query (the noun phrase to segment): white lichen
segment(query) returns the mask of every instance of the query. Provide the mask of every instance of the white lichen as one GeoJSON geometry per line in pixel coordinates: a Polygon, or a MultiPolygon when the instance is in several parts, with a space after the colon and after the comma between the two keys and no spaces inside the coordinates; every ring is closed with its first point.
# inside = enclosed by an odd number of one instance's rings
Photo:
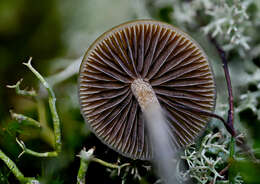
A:
{"type": "MultiPolygon", "coordinates": [[[[194,178],[197,182],[201,184],[205,184],[211,182],[214,184],[219,180],[223,183],[229,183],[220,172],[221,172],[223,165],[227,165],[228,161],[229,152],[228,148],[230,137],[228,136],[224,136],[219,132],[215,133],[210,133],[206,135],[203,139],[199,148],[196,148],[194,144],[184,150],[184,155],[180,157],[187,163],[188,169],[184,171],[180,169],[180,163],[177,164],[177,169],[179,170],[178,177],[179,181],[182,182],[186,181],[190,178],[194,178]]],[[[241,176],[235,176],[235,183],[238,184],[243,181],[241,176]]]]}
{"type": "MultiPolygon", "coordinates": [[[[185,1],[175,0],[171,3],[173,8],[172,19],[184,29],[190,27],[195,28],[199,26],[206,36],[209,34],[213,37],[217,37],[223,46],[226,51],[237,49],[239,54],[244,57],[245,57],[247,51],[252,47],[251,43],[254,37],[251,35],[249,30],[255,25],[254,21],[250,21],[250,17],[247,11],[249,6],[255,1],[251,0],[232,0],[228,1],[224,0],[201,0],[185,1]],[[207,22],[202,22],[202,16],[204,19],[206,15],[207,18],[203,21],[207,20],[207,22]]],[[[170,2],[165,0],[165,4],[170,2]]]]}

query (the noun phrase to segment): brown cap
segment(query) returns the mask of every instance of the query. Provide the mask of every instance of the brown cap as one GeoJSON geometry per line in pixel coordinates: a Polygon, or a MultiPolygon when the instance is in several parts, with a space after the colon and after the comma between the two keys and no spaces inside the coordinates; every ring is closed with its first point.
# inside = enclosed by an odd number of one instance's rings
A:
{"type": "Polygon", "coordinates": [[[147,160],[152,156],[151,149],[147,137],[141,107],[131,88],[133,83],[139,80],[143,81],[151,86],[163,110],[170,125],[170,129],[177,138],[172,140],[177,147],[181,147],[191,143],[206,125],[209,120],[209,118],[178,106],[181,105],[209,112],[214,111],[215,101],[215,84],[213,74],[207,58],[200,46],[189,36],[180,30],[168,24],[162,22],[149,20],[139,20],[122,24],[110,30],[102,35],[91,45],[86,54],[81,65],[79,80],[79,95],[82,114],[90,128],[97,136],[100,140],[113,149],[128,157],[147,160]]]}

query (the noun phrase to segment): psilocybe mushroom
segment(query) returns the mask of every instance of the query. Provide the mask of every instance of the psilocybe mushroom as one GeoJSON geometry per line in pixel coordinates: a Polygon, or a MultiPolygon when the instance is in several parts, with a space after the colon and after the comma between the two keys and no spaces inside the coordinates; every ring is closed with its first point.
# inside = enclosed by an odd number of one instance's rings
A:
{"type": "Polygon", "coordinates": [[[174,135],[171,139],[171,143],[177,147],[182,147],[191,143],[207,124],[209,117],[183,107],[189,107],[192,109],[211,113],[214,109],[215,103],[215,84],[212,71],[206,55],[199,45],[187,34],[171,25],[162,22],[149,20],[139,20],[119,25],[100,36],[89,48],[81,64],[79,80],[79,95],[81,108],[81,112],[90,128],[101,141],[113,149],[130,158],[148,160],[153,157],[152,145],[148,143],[144,112],[151,107],[155,106],[162,109],[164,115],[170,131],[174,135]]]}

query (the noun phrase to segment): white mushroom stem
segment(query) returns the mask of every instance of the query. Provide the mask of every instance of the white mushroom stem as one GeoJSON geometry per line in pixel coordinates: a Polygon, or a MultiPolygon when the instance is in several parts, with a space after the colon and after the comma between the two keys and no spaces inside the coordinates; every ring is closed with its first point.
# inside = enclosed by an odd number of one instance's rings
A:
{"type": "Polygon", "coordinates": [[[153,161],[158,171],[159,176],[163,178],[165,184],[172,184],[176,183],[176,179],[175,174],[176,168],[174,165],[173,160],[176,156],[175,148],[172,146],[170,137],[171,137],[170,133],[169,128],[162,109],[154,91],[149,83],[146,82],[141,79],[137,79],[133,81],[131,87],[132,91],[138,102],[144,115],[146,124],[146,128],[148,132],[149,141],[152,146],[153,150],[153,161]]]}
{"type": "Polygon", "coordinates": [[[143,112],[152,104],[154,105],[152,106],[160,106],[158,99],[157,100],[156,95],[150,84],[147,82],[146,82],[139,78],[139,79],[134,80],[132,84],[131,83],[131,88],[133,93],[137,100],[143,112]]]}

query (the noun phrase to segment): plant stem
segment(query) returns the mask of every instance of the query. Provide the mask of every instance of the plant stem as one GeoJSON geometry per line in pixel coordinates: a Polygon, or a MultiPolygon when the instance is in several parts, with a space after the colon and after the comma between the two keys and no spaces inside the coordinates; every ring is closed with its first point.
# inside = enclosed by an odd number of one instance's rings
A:
{"type": "Polygon", "coordinates": [[[236,133],[234,127],[234,113],[233,96],[232,89],[231,80],[228,67],[226,55],[224,51],[219,45],[216,40],[216,39],[210,36],[209,37],[210,40],[216,48],[220,56],[222,63],[223,63],[223,67],[227,84],[228,91],[229,107],[228,114],[228,118],[226,124],[225,124],[227,129],[232,136],[235,137],[236,135],[236,133]]]}
{"type": "Polygon", "coordinates": [[[226,121],[220,116],[216,114],[206,111],[205,111],[191,107],[189,107],[185,105],[180,104],[177,102],[176,102],[172,105],[186,110],[187,110],[195,112],[201,115],[202,115],[218,119],[224,123],[225,125],[226,123],[226,121]]]}
{"type": "MultiPolygon", "coordinates": [[[[222,62],[226,80],[227,84],[228,92],[229,108],[228,113],[228,118],[226,124],[225,124],[227,129],[230,133],[232,135],[230,143],[230,149],[229,162],[231,165],[232,167],[232,163],[234,159],[236,138],[236,132],[234,128],[234,109],[232,88],[230,75],[227,62],[228,63],[225,52],[224,51],[220,46],[216,40],[216,39],[210,36],[209,37],[210,40],[216,48],[220,56],[222,62]]],[[[234,174],[232,169],[230,169],[229,172],[229,182],[230,184],[234,184],[234,174]]]]}
{"type": "Polygon", "coordinates": [[[232,164],[234,160],[235,148],[235,137],[231,137],[230,145],[230,149],[229,162],[231,165],[231,170],[230,168],[228,172],[229,178],[229,183],[231,184],[235,184],[235,174],[233,169],[232,168],[232,164]]]}

